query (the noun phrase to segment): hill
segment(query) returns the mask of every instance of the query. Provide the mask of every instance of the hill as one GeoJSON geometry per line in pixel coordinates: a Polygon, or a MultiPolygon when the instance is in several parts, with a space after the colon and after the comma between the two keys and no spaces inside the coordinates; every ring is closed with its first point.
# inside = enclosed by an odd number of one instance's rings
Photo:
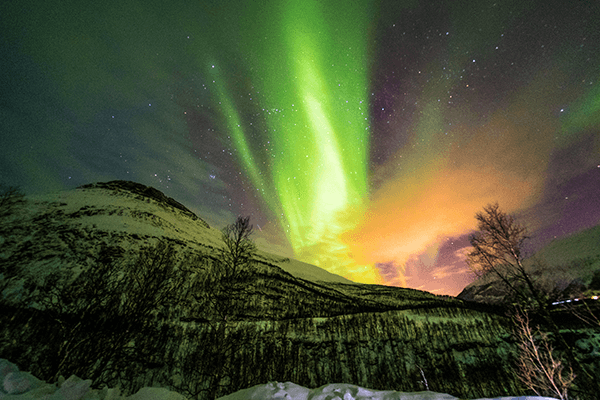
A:
{"type": "MultiPolygon", "coordinates": [[[[165,239],[187,248],[208,251],[221,246],[220,231],[212,228],[203,220],[178,202],[155,189],[133,182],[121,181],[85,185],[74,190],[45,195],[28,197],[25,205],[19,206],[18,210],[4,218],[4,231],[10,232],[2,237],[2,262],[15,269],[21,264],[26,264],[30,270],[38,271],[43,275],[55,266],[74,268],[76,272],[89,265],[97,258],[100,244],[112,245],[123,255],[134,253],[141,246],[155,243],[160,239],[165,239]]],[[[350,283],[349,280],[312,265],[259,251],[258,258],[262,263],[277,266],[299,277],[320,281],[350,283]]]]}
{"type": "Polygon", "coordinates": [[[523,394],[512,364],[516,349],[507,320],[499,310],[417,290],[376,285],[355,284],[313,266],[258,251],[251,266],[225,280],[216,268],[223,243],[219,232],[176,201],[153,189],[131,182],[118,181],[84,186],[75,190],[44,196],[27,197],[0,212],[0,270],[3,274],[3,312],[0,316],[0,356],[46,380],[73,374],[93,379],[94,383],[120,387],[131,393],[144,386],[163,386],[192,398],[212,398],[270,381],[291,381],[310,388],[336,382],[384,390],[413,391],[431,390],[468,398],[523,394]]]}

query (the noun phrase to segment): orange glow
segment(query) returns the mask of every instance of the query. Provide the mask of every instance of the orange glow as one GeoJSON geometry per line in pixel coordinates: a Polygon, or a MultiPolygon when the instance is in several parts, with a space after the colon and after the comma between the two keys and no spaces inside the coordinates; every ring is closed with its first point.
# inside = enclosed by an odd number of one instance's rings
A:
{"type": "MultiPolygon", "coordinates": [[[[456,127],[452,130],[454,140],[431,132],[416,134],[417,138],[425,137],[430,140],[423,147],[416,138],[408,153],[406,149],[378,172],[386,177],[380,181],[385,182],[373,195],[362,220],[355,228],[344,233],[341,237],[350,250],[356,262],[362,264],[393,263],[399,274],[392,281],[383,279],[384,283],[404,285],[412,279],[405,266],[411,259],[426,252],[431,253],[427,258],[435,261],[441,240],[463,235],[475,228],[474,214],[487,204],[498,201],[504,211],[513,212],[531,206],[538,200],[542,190],[547,165],[553,146],[553,133],[559,129],[555,120],[547,118],[549,91],[557,85],[548,85],[549,76],[542,76],[516,97],[511,106],[495,112],[484,125],[456,127]],[[445,149],[439,144],[442,139],[448,142],[445,149]]],[[[456,273],[466,273],[466,269],[450,271],[440,266],[431,274],[433,278],[447,278],[456,273]]],[[[428,125],[422,121],[414,129],[428,125]]]]}

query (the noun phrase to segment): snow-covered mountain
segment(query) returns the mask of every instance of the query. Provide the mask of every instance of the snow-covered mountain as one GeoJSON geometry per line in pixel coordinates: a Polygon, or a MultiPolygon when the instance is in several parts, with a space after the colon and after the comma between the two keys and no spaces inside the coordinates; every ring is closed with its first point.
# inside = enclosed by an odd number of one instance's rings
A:
{"type": "MultiPolygon", "coordinates": [[[[71,268],[75,274],[95,263],[103,244],[109,246],[123,257],[134,256],[141,246],[153,244],[160,240],[166,240],[185,248],[201,251],[209,251],[222,246],[221,232],[211,227],[183,205],[154,188],[127,181],[111,181],[113,182],[89,184],[73,190],[44,195],[26,197],[26,202],[15,206],[13,212],[3,218],[0,239],[0,260],[6,267],[15,268],[26,266],[29,272],[43,276],[55,268],[71,268]]],[[[259,251],[256,258],[263,263],[278,267],[299,278],[315,281],[350,283],[347,279],[306,263],[259,251]]]]}
{"type": "MultiPolygon", "coordinates": [[[[0,271],[11,277],[3,292],[4,313],[0,313],[0,356],[44,379],[52,381],[55,371],[69,377],[71,373],[133,393],[144,386],[159,386],[181,393],[189,398],[212,398],[268,382],[293,382],[304,387],[317,388],[332,382],[400,392],[436,391],[466,398],[494,397],[525,394],[512,368],[516,348],[506,318],[490,308],[416,290],[354,283],[316,267],[259,251],[251,268],[226,291],[210,297],[211,286],[193,287],[196,278],[210,279],[210,269],[194,269],[193,260],[198,253],[213,257],[223,245],[220,233],[182,205],[157,190],[132,182],[119,181],[94,184],[52,195],[29,197],[0,210],[0,271]],[[45,308],[30,307],[23,288],[26,275],[40,281],[58,269],[74,279],[81,273],[98,269],[106,256],[122,269],[138,268],[134,262],[143,248],[161,241],[175,247],[175,264],[192,263],[188,279],[171,294],[181,294],[177,309],[130,321],[119,312],[108,318],[110,310],[103,302],[95,315],[84,306],[69,312],[60,307],[73,299],[61,300],[50,284],[45,308]],[[218,317],[213,310],[226,304],[225,316],[218,317]],[[79,360],[90,359],[86,365],[79,360]]],[[[583,349],[593,362],[596,347],[583,349]]],[[[66,285],[63,294],[75,290],[66,285]]],[[[159,304],[166,310],[170,304],[159,304]]]]}

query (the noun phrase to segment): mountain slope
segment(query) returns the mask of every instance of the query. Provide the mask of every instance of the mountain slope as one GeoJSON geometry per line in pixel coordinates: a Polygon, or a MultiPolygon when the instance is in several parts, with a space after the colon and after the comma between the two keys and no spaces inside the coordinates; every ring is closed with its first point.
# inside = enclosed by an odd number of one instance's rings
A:
{"type": "MultiPolygon", "coordinates": [[[[154,244],[160,240],[167,241],[178,248],[177,259],[180,263],[190,253],[212,253],[223,246],[220,231],[212,228],[184,206],[155,189],[134,182],[114,181],[113,182],[89,184],[73,190],[42,196],[29,197],[9,215],[3,218],[0,240],[0,261],[3,267],[10,270],[22,270],[42,281],[51,271],[68,270],[74,278],[80,273],[96,265],[104,248],[109,248],[112,255],[123,263],[132,262],[142,247],[154,244]]],[[[424,304],[442,302],[440,298],[429,293],[410,289],[391,288],[375,285],[346,285],[353,282],[312,265],[259,251],[256,255],[257,269],[248,278],[247,287],[258,289],[245,290],[246,306],[245,317],[259,318],[260,309],[254,314],[247,312],[253,304],[269,305],[268,318],[287,318],[310,315],[322,315],[318,310],[322,309],[331,315],[414,306],[415,300],[424,304]],[[327,298],[327,308],[315,306],[327,298]],[[395,291],[395,296],[389,296],[389,291],[395,291]]],[[[18,300],[22,281],[15,280],[3,293],[8,299],[18,300]]]]}
{"type": "MultiPolygon", "coordinates": [[[[212,228],[184,206],[155,189],[132,182],[121,181],[86,185],[74,190],[40,196],[27,197],[25,204],[18,205],[13,212],[3,218],[0,239],[0,259],[6,268],[19,268],[26,265],[28,270],[42,277],[56,267],[71,268],[75,274],[95,263],[103,244],[118,248],[123,257],[133,256],[141,246],[152,244],[163,238],[184,248],[209,252],[222,246],[220,231],[212,228]]],[[[257,255],[257,261],[287,270],[297,277],[329,282],[351,283],[347,279],[323,270],[318,267],[259,251],[257,255]]]]}
{"type": "MultiPolygon", "coordinates": [[[[150,317],[130,323],[118,313],[102,325],[89,320],[103,317],[104,308],[95,314],[61,312],[60,307],[40,310],[28,306],[21,279],[13,279],[4,293],[4,311],[0,316],[0,355],[47,380],[57,371],[48,369],[56,359],[56,351],[61,351],[66,361],[58,372],[67,375],[74,373],[134,392],[140,387],[158,385],[176,390],[190,398],[212,398],[269,381],[292,381],[307,387],[317,387],[335,381],[372,388],[406,391],[425,390],[423,373],[431,389],[467,398],[523,393],[512,366],[515,348],[506,319],[476,305],[412,289],[356,284],[314,267],[259,252],[255,261],[227,290],[211,297],[211,286],[193,286],[196,281],[213,277],[205,265],[195,265],[196,256],[216,257],[216,250],[222,246],[219,233],[183,206],[158,191],[133,183],[120,181],[92,185],[49,196],[29,197],[0,218],[0,266],[3,271],[16,271],[41,281],[53,271],[65,271],[72,277],[98,269],[107,251],[124,273],[139,266],[134,262],[143,247],[160,241],[173,245],[175,264],[184,265],[185,281],[174,294],[181,295],[176,309],[165,303],[150,317]],[[97,358],[88,365],[78,365],[76,361],[93,353],[97,358]],[[219,318],[213,310],[226,307],[227,315],[219,318]],[[116,349],[110,346],[115,340],[123,346],[116,349]],[[71,353],[60,350],[72,343],[71,353]]],[[[77,287],[66,286],[62,293],[74,292],[77,287]]]]}

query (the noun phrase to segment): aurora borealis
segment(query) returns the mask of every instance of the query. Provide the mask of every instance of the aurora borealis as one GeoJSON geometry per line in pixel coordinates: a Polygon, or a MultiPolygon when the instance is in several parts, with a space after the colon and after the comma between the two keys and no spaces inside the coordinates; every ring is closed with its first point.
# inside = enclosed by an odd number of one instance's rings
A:
{"type": "Polygon", "coordinates": [[[538,244],[600,223],[600,60],[600,6],[592,2],[490,1],[271,1],[165,2],[22,2],[0,6],[2,43],[0,184],[19,185],[29,194],[71,188],[94,181],[126,179],[157,187],[218,227],[234,221],[236,215],[252,215],[259,247],[301,259],[360,282],[400,285],[456,295],[471,279],[463,260],[468,234],[475,226],[474,214],[488,203],[498,201],[503,209],[517,214],[531,226],[538,244]]]}
{"type": "MultiPolygon", "coordinates": [[[[260,166],[274,186],[261,196],[267,202],[274,211],[296,255],[306,261],[319,264],[331,270],[349,273],[349,265],[342,267],[340,258],[332,255],[345,247],[337,238],[345,227],[340,225],[342,216],[349,209],[360,207],[367,196],[367,171],[369,150],[366,35],[369,12],[369,1],[360,6],[344,7],[343,3],[331,3],[328,8],[311,1],[298,1],[278,4],[271,13],[273,24],[261,23],[256,36],[251,36],[247,47],[251,48],[263,38],[276,33],[274,42],[259,46],[259,65],[253,69],[261,72],[255,79],[260,83],[261,101],[267,113],[267,153],[271,156],[260,166]],[[338,18],[342,23],[334,25],[327,22],[338,18]],[[315,250],[315,246],[331,245],[315,250]]],[[[253,182],[260,190],[265,186],[254,178],[253,182]]]]}

